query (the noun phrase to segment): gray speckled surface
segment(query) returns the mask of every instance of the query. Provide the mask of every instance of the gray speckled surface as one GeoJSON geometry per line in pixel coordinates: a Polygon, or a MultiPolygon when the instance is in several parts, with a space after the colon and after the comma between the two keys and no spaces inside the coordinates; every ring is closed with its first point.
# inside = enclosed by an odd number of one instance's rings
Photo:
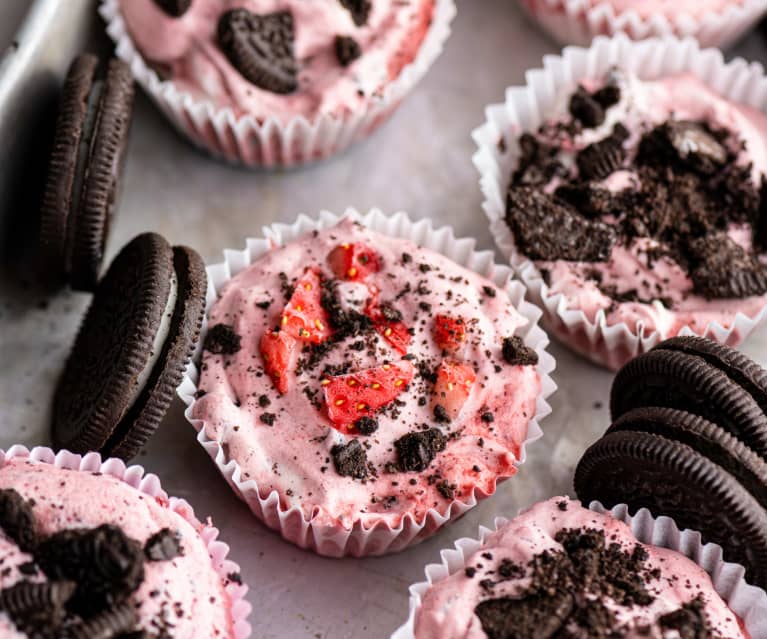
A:
{"type": "MultiPolygon", "coordinates": [[[[257,234],[264,223],[292,220],[299,212],[314,213],[323,208],[339,212],[350,204],[362,210],[375,205],[385,211],[406,210],[415,218],[428,216],[455,227],[458,234],[476,236],[480,249],[493,246],[480,205],[480,195],[471,159],[474,148],[469,132],[483,120],[483,106],[501,99],[506,86],[523,83],[525,69],[538,66],[543,55],[559,49],[527,22],[511,0],[458,0],[459,14],[445,53],[392,119],[369,139],[343,155],[319,165],[284,173],[247,172],[215,163],[183,142],[143,96],[139,96],[125,179],[123,203],[109,242],[110,257],[137,232],[156,229],[175,243],[185,243],[197,248],[208,262],[217,261],[224,247],[240,247],[247,235],[257,234]]],[[[180,400],[175,402],[158,434],[136,461],[159,475],[169,493],[189,499],[200,516],[213,516],[250,586],[255,639],[271,638],[388,636],[407,616],[407,585],[422,578],[424,564],[438,560],[438,551],[460,536],[475,535],[479,524],[491,524],[496,514],[509,515],[541,498],[570,491],[573,467],[582,452],[607,426],[607,398],[611,376],[555,344],[550,349],[559,362],[555,378],[560,387],[552,400],[554,414],[542,422],[546,437],[531,448],[527,464],[491,498],[422,546],[388,558],[360,560],[327,560],[294,548],[261,525],[231,493],[204,452],[197,446],[192,428],[184,421],[180,400]]],[[[48,406],[53,387],[88,296],[64,293],[50,300],[4,281],[0,290],[0,446],[48,443],[48,406]]],[[[756,33],[739,46],[736,52],[751,59],[767,59],[767,49],[756,33]]],[[[767,363],[767,330],[752,336],[743,350],[767,363]]],[[[7,8],[0,2],[0,22],[7,8]]]]}

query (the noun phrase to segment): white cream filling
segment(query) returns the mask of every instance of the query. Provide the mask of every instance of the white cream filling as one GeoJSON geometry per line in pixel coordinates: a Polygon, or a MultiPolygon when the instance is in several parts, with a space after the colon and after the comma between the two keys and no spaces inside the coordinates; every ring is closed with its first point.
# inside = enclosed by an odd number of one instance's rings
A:
{"type": "Polygon", "coordinates": [[[174,270],[170,280],[170,288],[166,304],[161,317],[160,323],[155,335],[149,357],[143,369],[137,377],[132,388],[127,406],[126,412],[133,406],[145,388],[152,372],[159,359],[170,332],[170,328],[178,296],[178,283],[177,276],[174,270]]]}

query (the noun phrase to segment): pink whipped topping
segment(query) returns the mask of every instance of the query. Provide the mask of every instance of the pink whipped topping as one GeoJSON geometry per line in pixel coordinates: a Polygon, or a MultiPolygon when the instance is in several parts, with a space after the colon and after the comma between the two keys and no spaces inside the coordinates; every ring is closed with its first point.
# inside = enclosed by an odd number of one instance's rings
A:
{"type": "MultiPolygon", "coordinates": [[[[753,318],[767,303],[767,295],[735,299],[708,300],[692,292],[692,282],[686,272],[670,258],[662,257],[648,266],[647,251],[659,245],[652,240],[640,237],[627,247],[616,243],[608,262],[601,263],[585,263],[561,261],[535,263],[550,273],[550,293],[563,295],[568,309],[580,309],[592,323],[600,310],[605,312],[607,324],[625,323],[631,332],[651,332],[656,330],[668,336],[674,336],[686,325],[701,333],[711,321],[726,327],[733,326],[738,312],[753,318]],[[602,291],[588,274],[596,270],[602,275],[603,287],[614,285],[619,292],[635,289],[641,301],[662,297],[671,302],[670,308],[657,301],[649,303],[628,301],[617,303],[602,291]]],[[[633,135],[627,142],[628,147],[634,147],[645,124],[660,124],[672,117],[678,120],[701,120],[736,133],[746,143],[740,161],[752,164],[752,175],[757,186],[767,171],[767,116],[751,107],[732,102],[722,97],[692,74],[681,74],[652,81],[643,81],[633,76],[620,76],[621,102],[608,110],[605,122],[599,128],[587,129],[575,137],[573,148],[564,151],[569,154],[607,136],[617,122],[622,122],[633,135]]],[[[628,171],[619,171],[610,176],[602,185],[614,191],[630,187],[636,177],[628,171]]],[[[747,250],[751,244],[749,229],[733,225],[728,230],[729,236],[747,250]]],[[[570,90],[564,93],[552,121],[566,117],[570,90]]],[[[582,82],[589,90],[601,86],[602,81],[589,80],[582,82]]],[[[557,183],[551,183],[547,190],[553,190],[557,183]]]]}
{"type": "MultiPolygon", "coordinates": [[[[563,529],[603,529],[606,538],[631,553],[638,542],[627,525],[608,515],[602,515],[581,507],[579,503],[559,496],[537,504],[488,536],[480,548],[466,558],[465,566],[483,566],[472,578],[463,570],[458,570],[447,578],[432,585],[425,594],[415,617],[415,639],[486,639],[486,635],[474,610],[479,603],[490,598],[519,596],[528,586],[530,579],[529,561],[544,551],[560,551],[564,549],[554,536],[563,529]],[[505,560],[527,568],[524,575],[498,582],[490,596],[481,583],[481,576],[500,565],[505,560]],[[565,511],[559,505],[566,505],[565,511]]],[[[624,606],[612,601],[605,602],[615,615],[618,628],[626,625],[635,630],[623,635],[628,639],[647,637],[657,639],[663,636],[656,624],[660,616],[678,609],[700,595],[705,603],[705,615],[712,630],[727,639],[748,638],[735,615],[716,592],[709,576],[704,570],[677,551],[642,544],[648,555],[646,566],[651,570],[658,569],[658,576],[647,582],[646,589],[656,599],[648,606],[624,606]],[[651,633],[643,633],[640,628],[650,625],[651,633]]]]}
{"type": "MultiPolygon", "coordinates": [[[[368,525],[383,521],[396,527],[407,512],[420,521],[429,508],[444,512],[453,498],[467,500],[475,488],[484,495],[494,492],[497,479],[512,475],[535,410],[540,381],[535,366],[512,366],[502,361],[501,342],[528,322],[510,304],[507,295],[485,278],[457,265],[444,256],[402,239],[387,237],[347,220],[336,226],[271,251],[228,281],[210,312],[207,324],[230,323],[241,337],[241,351],[229,357],[205,351],[199,388],[204,394],[192,407],[193,418],[204,420],[207,436],[221,443],[228,459],[235,460],[242,471],[242,480],[255,479],[262,497],[276,490],[283,506],[299,506],[315,523],[350,528],[356,520],[368,525]],[[423,473],[391,471],[385,467],[397,461],[392,442],[426,425],[437,427],[430,398],[431,385],[416,374],[407,391],[399,395],[396,414],[386,411],[378,413],[379,430],[367,437],[358,437],[378,475],[362,481],[338,474],[331,459],[331,448],[355,438],[332,427],[323,406],[318,409],[311,398],[322,397],[322,369],[346,363],[355,371],[381,366],[385,360],[401,361],[402,355],[377,333],[373,333],[374,347],[361,350],[351,347],[360,337],[350,336],[329,352],[316,368],[290,374],[290,391],[280,396],[264,371],[259,346],[262,335],[278,323],[285,301],[280,273],[291,279],[300,276],[306,267],[318,267],[331,278],[326,256],[341,243],[363,243],[375,248],[382,262],[383,270],[368,277],[380,290],[380,300],[394,300],[406,325],[415,329],[409,352],[433,370],[443,356],[431,336],[434,314],[447,312],[470,321],[469,337],[461,357],[473,366],[477,380],[458,418],[442,428],[451,435],[446,448],[423,473]],[[272,425],[265,424],[260,417],[267,411],[275,417],[272,425]],[[258,399],[263,395],[270,401],[265,409],[258,399]],[[494,417],[492,422],[481,419],[488,412],[494,417]],[[257,304],[272,302],[265,310],[257,304]]],[[[359,282],[342,282],[339,287],[342,304],[361,310],[369,293],[359,282]]]]}
{"type": "Polygon", "coordinates": [[[641,17],[648,18],[658,14],[662,14],[672,18],[684,14],[696,18],[700,18],[711,13],[720,13],[733,6],[742,6],[746,0],[588,0],[589,6],[608,5],[613,7],[617,13],[633,10],[638,13],[641,17]]]}
{"type": "Polygon", "coordinates": [[[120,6],[128,31],[142,55],[180,89],[198,99],[211,101],[216,107],[231,107],[237,115],[248,114],[261,121],[271,117],[286,122],[299,115],[311,120],[318,114],[343,114],[360,108],[382,91],[416,56],[431,22],[435,0],[415,0],[408,2],[374,1],[366,25],[356,26],[349,11],[337,0],[310,1],[304,0],[194,0],[189,10],[179,19],[171,18],[158,7],[154,0],[120,0],[120,6]],[[230,62],[218,46],[216,33],[219,16],[227,10],[243,7],[258,15],[287,10],[293,14],[295,33],[295,55],[301,69],[298,90],[289,95],[280,95],[262,89],[247,81],[230,62]],[[337,35],[352,36],[361,47],[362,56],[344,68],[337,59],[333,42],[337,35]]]}
{"type": "MultiPolygon", "coordinates": [[[[145,562],[145,580],[132,597],[138,610],[141,627],[149,630],[159,627],[158,623],[166,620],[173,626],[173,639],[205,639],[234,637],[229,598],[221,579],[213,566],[205,544],[193,526],[179,514],[171,510],[163,499],[154,499],[111,476],[58,468],[48,464],[11,460],[0,468],[0,489],[14,489],[27,500],[33,500],[33,511],[41,534],[51,534],[61,530],[81,527],[90,528],[106,523],[120,527],[127,536],[143,544],[151,536],[164,528],[178,532],[184,554],[169,561],[145,562]]],[[[6,588],[27,577],[18,567],[32,557],[21,551],[14,543],[0,535],[0,560],[4,569],[0,574],[0,588],[6,588]]],[[[8,630],[13,626],[7,617],[0,615],[0,636],[12,638],[25,636],[8,630]]]]}

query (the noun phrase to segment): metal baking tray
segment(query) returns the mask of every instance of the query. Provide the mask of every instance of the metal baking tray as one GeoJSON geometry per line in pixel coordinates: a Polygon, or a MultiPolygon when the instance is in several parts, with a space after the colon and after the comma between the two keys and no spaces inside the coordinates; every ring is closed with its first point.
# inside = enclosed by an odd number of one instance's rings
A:
{"type": "MultiPolygon", "coordinates": [[[[476,237],[478,248],[493,249],[481,205],[470,131],[482,122],[484,106],[501,100],[506,86],[524,83],[524,70],[540,66],[542,56],[559,49],[524,18],[513,0],[458,0],[459,12],[446,51],[389,122],[345,154],[314,166],[283,172],[250,172],[214,162],[181,139],[143,95],[138,96],[123,189],[123,199],[108,245],[108,259],[132,236],[147,229],[162,233],[174,243],[193,245],[209,263],[219,260],[224,248],[241,248],[247,235],[258,235],[263,225],[326,209],[339,212],[351,205],[359,209],[406,210],[415,218],[427,217],[454,226],[458,235],[476,237]]],[[[571,492],[572,470],[583,451],[608,425],[607,398],[612,376],[553,343],[550,350],[557,359],[557,393],[550,399],[555,412],[543,421],[544,438],[530,448],[527,464],[493,496],[426,543],[396,555],[375,559],[327,560],[291,546],[259,523],[229,489],[196,441],[193,429],[185,421],[180,401],[176,401],[158,433],[136,461],[159,475],[169,493],[188,499],[201,517],[211,515],[250,586],[255,639],[386,637],[407,617],[408,584],[422,579],[424,565],[438,560],[439,552],[461,536],[476,536],[479,524],[491,525],[496,515],[507,515],[551,495],[571,492]]],[[[9,186],[17,186],[20,174],[35,179],[46,126],[41,114],[47,110],[74,50],[103,46],[103,31],[90,0],[39,0],[32,5],[18,37],[20,48],[4,57],[0,67],[0,228],[8,229],[20,210],[9,208],[9,186]]],[[[28,248],[10,260],[18,275],[0,281],[0,446],[47,444],[50,396],[88,297],[68,292],[49,298],[23,285],[28,248]]],[[[767,46],[756,32],[730,53],[767,61],[767,46]]],[[[767,329],[751,337],[743,350],[767,364],[767,329]]],[[[24,1],[0,0],[0,24],[5,24],[24,1]]]]}

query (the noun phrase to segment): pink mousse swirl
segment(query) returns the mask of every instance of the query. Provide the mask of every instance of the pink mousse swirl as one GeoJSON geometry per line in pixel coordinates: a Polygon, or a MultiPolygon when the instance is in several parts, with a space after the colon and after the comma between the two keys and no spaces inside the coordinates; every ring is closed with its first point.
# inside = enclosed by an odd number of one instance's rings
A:
{"type": "Polygon", "coordinates": [[[487,279],[450,261],[444,256],[403,239],[385,236],[345,219],[341,224],[271,250],[225,284],[209,313],[208,326],[230,324],[241,338],[241,350],[230,356],[204,351],[198,398],[192,408],[192,417],[203,420],[207,436],[221,444],[228,460],[236,460],[244,480],[255,480],[263,497],[276,490],[283,507],[297,506],[316,524],[351,528],[359,520],[367,527],[383,521],[395,528],[407,513],[420,522],[430,508],[444,513],[454,499],[468,500],[475,489],[486,495],[494,492],[497,480],[512,475],[535,410],[541,382],[535,366],[513,366],[502,361],[502,338],[515,334],[528,321],[513,308],[506,293],[487,279]],[[378,287],[380,300],[391,300],[413,334],[408,353],[433,371],[444,355],[431,336],[436,313],[448,313],[466,319],[470,334],[460,358],[474,368],[477,378],[458,418],[446,425],[436,423],[431,398],[431,383],[417,373],[408,389],[397,397],[396,410],[378,413],[378,430],[371,435],[357,437],[377,474],[362,481],[337,473],[330,455],[334,446],[350,443],[357,436],[336,430],[316,398],[323,398],[322,369],[345,366],[351,373],[380,366],[386,361],[398,362],[403,356],[377,331],[365,337],[365,349],[357,348],[360,336],[349,336],[326,354],[318,367],[289,372],[289,391],[281,396],[266,373],[259,345],[263,334],[279,323],[286,300],[281,288],[312,267],[331,279],[327,256],[342,243],[363,244],[374,248],[383,266],[365,282],[344,281],[339,284],[340,302],[351,309],[363,309],[371,286],[378,287]],[[442,429],[448,437],[447,446],[423,473],[396,470],[395,440],[428,427],[442,429]],[[272,416],[267,424],[261,418],[266,411],[272,416]]]}
{"type": "Polygon", "coordinates": [[[162,11],[154,0],[120,0],[120,8],[130,35],[142,55],[181,90],[200,100],[208,100],[218,107],[231,107],[236,115],[249,114],[261,121],[271,117],[286,122],[299,115],[311,120],[320,113],[337,115],[352,112],[370,101],[416,57],[432,19],[434,0],[414,0],[407,2],[374,1],[366,23],[358,26],[339,0],[195,0],[181,18],[172,18],[162,11]],[[253,85],[233,66],[218,46],[216,33],[219,18],[225,11],[242,6],[257,15],[289,10],[293,15],[295,35],[294,52],[300,67],[298,90],[289,95],[279,95],[253,85]],[[334,41],[337,35],[353,37],[361,47],[362,55],[348,66],[342,66],[336,57],[334,41]]]}
{"type": "MultiPolygon", "coordinates": [[[[693,284],[687,272],[670,257],[650,258],[661,245],[650,238],[636,238],[628,245],[616,243],[607,262],[536,261],[536,265],[548,273],[549,295],[562,294],[567,309],[580,309],[590,322],[594,322],[599,311],[604,311],[607,325],[625,323],[631,332],[658,332],[669,337],[675,335],[685,326],[702,333],[712,321],[730,328],[739,312],[753,318],[767,305],[767,295],[739,298],[707,299],[693,291],[693,284]],[[616,301],[602,291],[613,286],[618,292],[635,291],[638,299],[655,301],[616,301]],[[602,287],[594,278],[595,272],[599,275],[602,287]]],[[[568,141],[561,154],[567,162],[572,162],[577,151],[607,136],[617,122],[626,126],[631,135],[626,144],[630,155],[635,151],[640,137],[648,129],[671,119],[707,122],[714,127],[735,133],[744,143],[738,162],[751,166],[752,179],[758,188],[767,172],[767,115],[751,107],[726,100],[693,74],[681,74],[645,82],[632,75],[618,75],[622,100],[607,110],[606,121],[598,128],[585,129],[568,141]]],[[[614,192],[632,187],[638,178],[632,171],[617,171],[600,185],[614,192]]],[[[730,238],[747,250],[751,251],[751,230],[749,226],[732,224],[727,230],[730,238]]],[[[562,95],[550,121],[557,122],[567,117],[571,90],[562,95]]],[[[603,85],[603,80],[585,80],[581,83],[590,90],[603,85]]],[[[552,193],[558,184],[556,178],[545,189],[552,193]]]]}
{"type": "MultiPolygon", "coordinates": [[[[639,543],[627,525],[610,516],[593,512],[566,498],[556,497],[537,504],[488,536],[480,548],[464,560],[467,567],[482,566],[470,575],[464,570],[457,571],[447,578],[432,585],[424,595],[415,617],[415,639],[487,639],[475,609],[478,604],[491,598],[520,596],[530,583],[530,561],[544,551],[557,552],[564,548],[555,538],[559,531],[575,529],[603,530],[605,538],[630,554],[639,543]],[[517,566],[527,567],[523,574],[496,583],[491,595],[482,584],[482,574],[498,575],[497,567],[508,561],[517,566]]],[[[709,576],[705,571],[680,553],[660,547],[640,544],[647,553],[646,566],[648,574],[658,574],[647,582],[646,589],[654,599],[650,605],[621,605],[609,599],[603,602],[615,616],[616,628],[627,629],[627,633],[619,635],[628,639],[652,638],[657,639],[663,636],[657,624],[659,618],[700,596],[705,604],[704,615],[715,636],[730,639],[749,639],[737,617],[716,592],[709,576]]]]}
{"type": "MultiPolygon", "coordinates": [[[[126,535],[142,544],[165,527],[177,533],[184,554],[168,561],[147,561],[144,566],[145,579],[131,598],[136,607],[141,628],[150,630],[172,624],[173,639],[235,638],[230,608],[230,599],[208,553],[205,543],[188,521],[169,508],[165,500],[150,497],[112,476],[59,468],[46,464],[13,460],[5,463],[0,470],[0,489],[13,489],[25,499],[31,501],[39,533],[45,535],[68,529],[96,527],[105,523],[120,527],[126,535]]],[[[6,588],[27,577],[19,567],[33,558],[22,551],[11,541],[0,534],[0,588],[6,588]]],[[[0,636],[12,639],[26,636],[11,630],[12,622],[0,614],[0,636]]]]}

